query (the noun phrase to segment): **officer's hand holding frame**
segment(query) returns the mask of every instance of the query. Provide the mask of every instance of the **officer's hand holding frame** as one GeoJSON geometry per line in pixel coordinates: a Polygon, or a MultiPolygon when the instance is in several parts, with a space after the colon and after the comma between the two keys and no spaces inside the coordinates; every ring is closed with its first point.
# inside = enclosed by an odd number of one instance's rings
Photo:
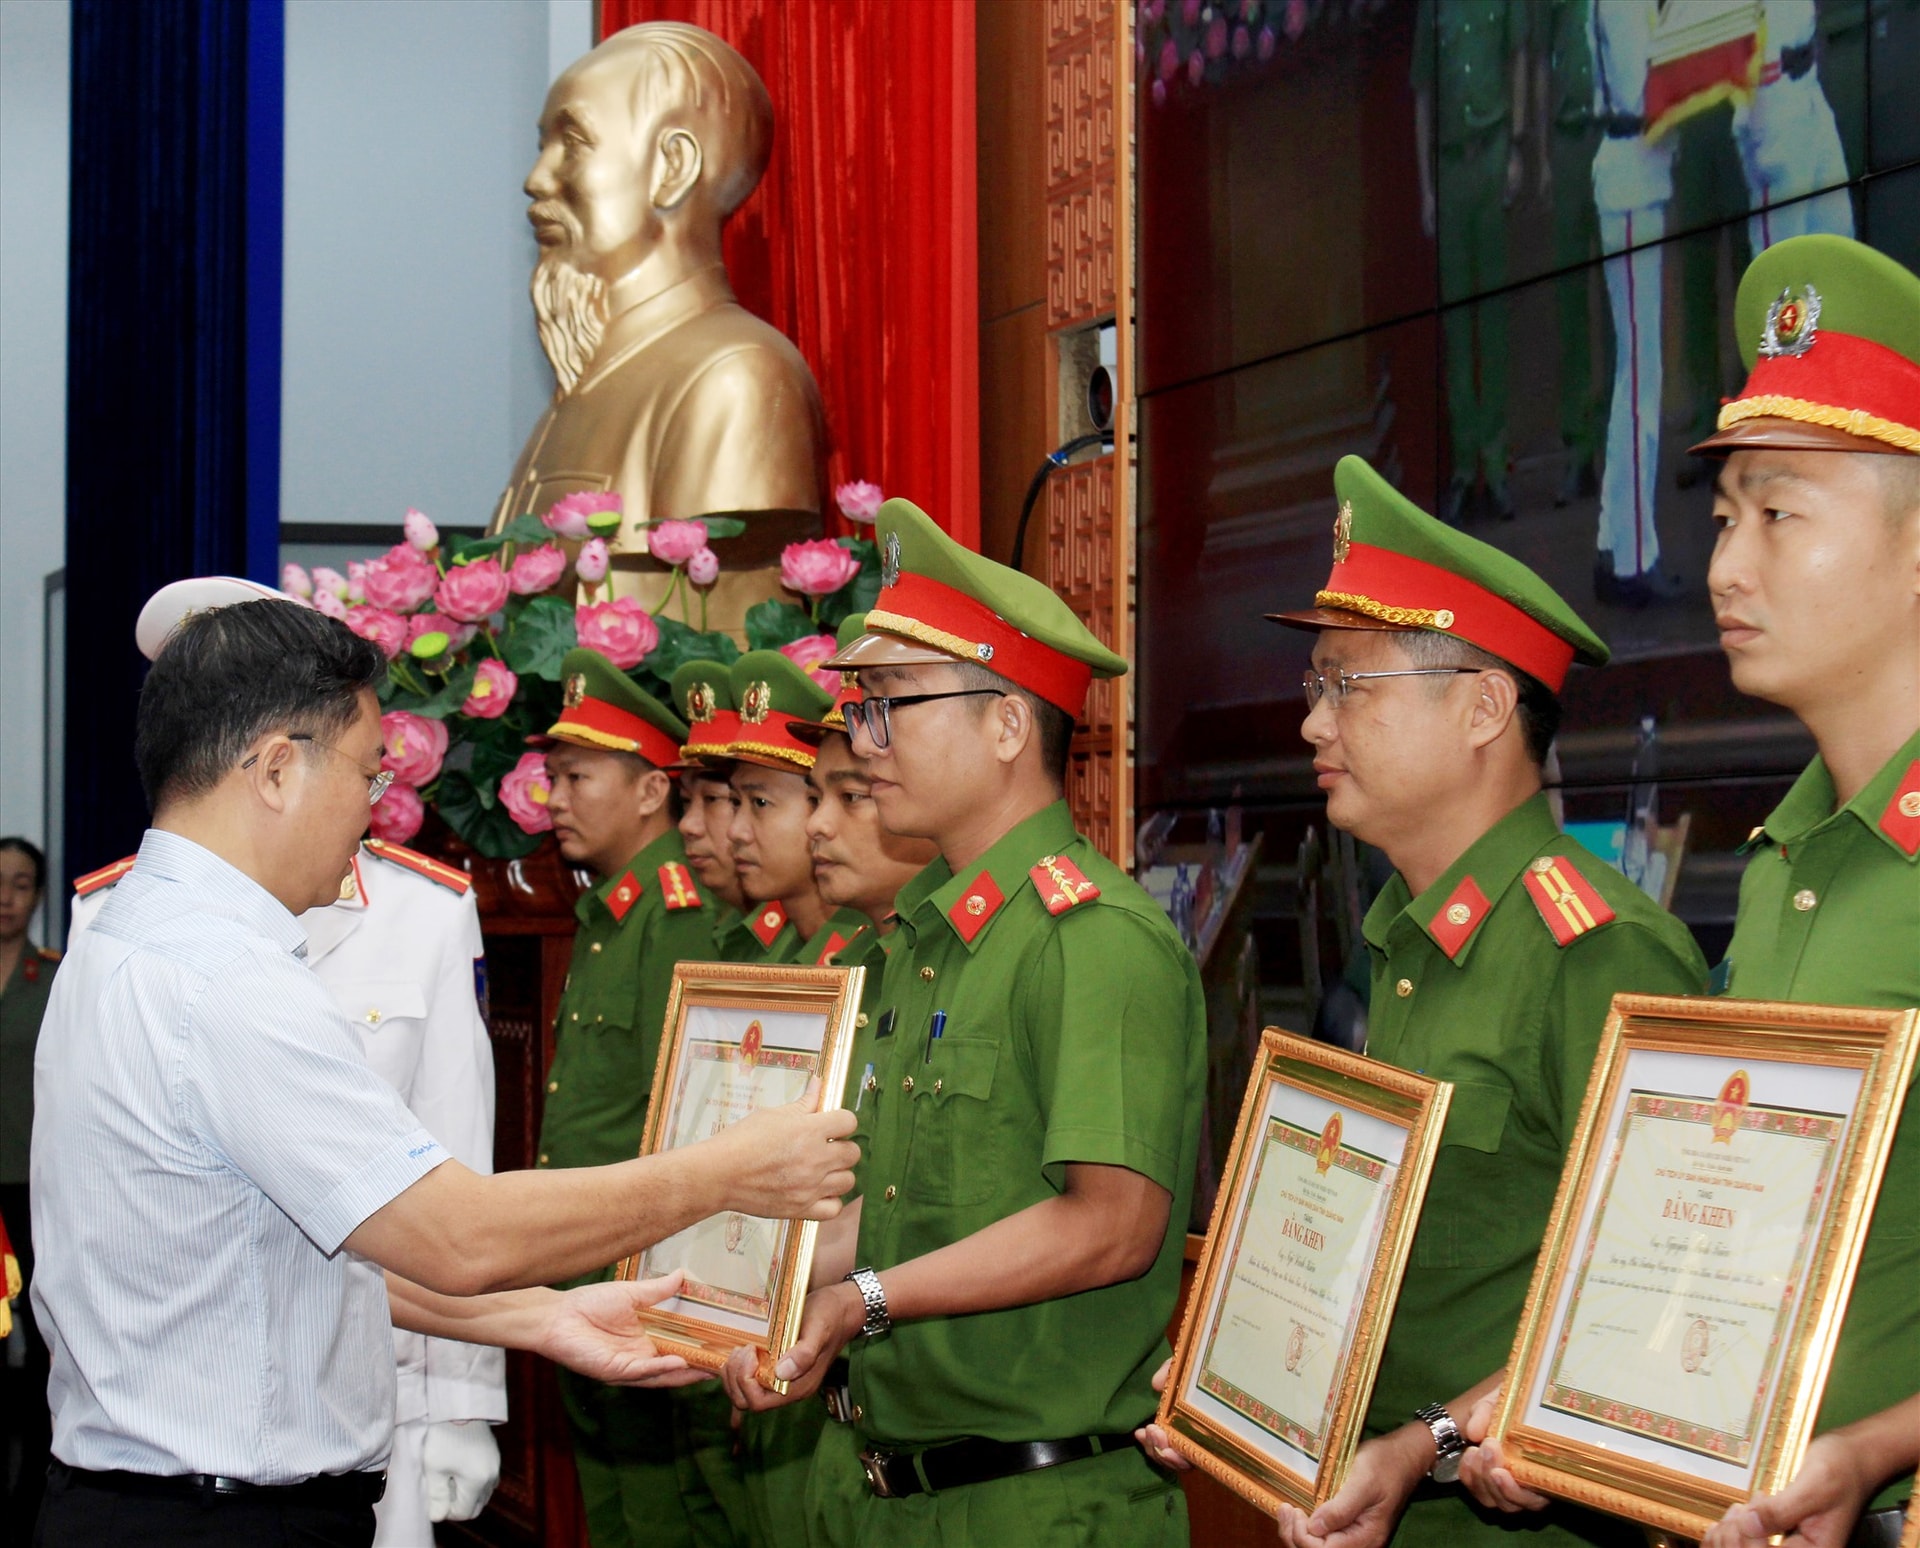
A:
{"type": "MultiPolygon", "coordinates": [[[[641,1154],[652,1155],[703,1141],[757,1110],[793,1103],[818,1079],[821,1111],[840,1108],[865,969],[682,962],[676,965],[641,1154]]],[[[798,1334],[818,1228],[816,1221],[762,1219],[731,1212],[702,1221],[618,1265],[621,1280],[684,1272],[681,1293],[641,1312],[640,1321],[659,1348],[706,1370],[720,1371],[734,1349],[746,1347],[757,1351],[760,1380],[774,1391],[785,1392],[772,1367],[798,1334]]]]}
{"type": "Polygon", "coordinates": [[[1263,1035],[1156,1421],[1182,1455],[1271,1515],[1287,1502],[1309,1511],[1337,1490],[1352,1460],[1451,1094],[1451,1086],[1269,1028],[1263,1035]]]}

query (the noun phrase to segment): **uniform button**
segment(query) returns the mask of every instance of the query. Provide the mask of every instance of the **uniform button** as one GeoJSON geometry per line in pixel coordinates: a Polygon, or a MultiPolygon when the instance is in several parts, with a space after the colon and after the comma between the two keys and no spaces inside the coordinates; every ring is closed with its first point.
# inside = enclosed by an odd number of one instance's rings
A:
{"type": "Polygon", "coordinates": [[[595,1020],[596,1023],[601,1023],[605,1020],[603,1015],[596,1015],[595,1020]]]}
{"type": "Polygon", "coordinates": [[[572,1012],[570,1018],[574,1022],[579,1022],[579,1012],[572,1012]]]}
{"type": "Polygon", "coordinates": [[[542,1153],[538,1158],[538,1165],[543,1166],[549,1165],[549,1157],[547,1153],[542,1153]]]}
{"type": "Polygon", "coordinates": [[[1397,981],[1395,988],[1398,996],[1404,998],[1410,996],[1413,991],[1413,985],[1411,980],[1403,977],[1397,981]]]}
{"type": "Polygon", "coordinates": [[[864,1410],[861,1405],[855,1404],[852,1410],[853,1418],[857,1422],[864,1418],[864,1410]]]}
{"type": "Polygon", "coordinates": [[[920,975],[923,980],[929,982],[934,981],[936,975],[934,967],[928,966],[923,966],[920,970],[920,975]]]}
{"type": "Polygon", "coordinates": [[[855,1024],[857,1029],[863,1029],[868,1025],[869,1019],[865,1012],[857,1014],[855,1024]]]}
{"type": "Polygon", "coordinates": [[[1803,912],[1811,911],[1817,904],[1817,895],[1813,890],[1804,888],[1795,893],[1793,900],[1793,904],[1796,910],[1803,912]]]}
{"type": "Polygon", "coordinates": [[[864,1083],[864,1089],[868,1092],[872,1092],[877,1091],[879,1084],[877,1077],[872,1075],[868,1075],[864,1083]]]}
{"type": "Polygon", "coordinates": [[[596,954],[602,953],[603,947],[602,943],[596,942],[590,944],[590,952],[596,954]]]}
{"type": "Polygon", "coordinates": [[[942,1078],[937,1077],[932,1088],[934,1094],[939,1094],[942,1090],[943,1082],[942,1078]]]}
{"type": "Polygon", "coordinates": [[[897,1194],[897,1188],[892,1185],[888,1185],[884,1191],[883,1197],[885,1201],[890,1202],[896,1198],[897,1194]]]}
{"type": "Polygon", "coordinates": [[[909,1075],[903,1079],[903,1091],[910,1093],[914,1088],[914,1079],[909,1075]]]}
{"type": "Polygon", "coordinates": [[[547,1090],[550,1094],[557,1092],[559,1088],[559,1084],[557,1080],[550,1080],[547,1086],[547,1090]]]}
{"type": "Polygon", "coordinates": [[[382,1014],[377,1008],[368,1010],[365,1015],[365,1020],[370,1024],[377,1024],[381,1019],[382,1014]]]}

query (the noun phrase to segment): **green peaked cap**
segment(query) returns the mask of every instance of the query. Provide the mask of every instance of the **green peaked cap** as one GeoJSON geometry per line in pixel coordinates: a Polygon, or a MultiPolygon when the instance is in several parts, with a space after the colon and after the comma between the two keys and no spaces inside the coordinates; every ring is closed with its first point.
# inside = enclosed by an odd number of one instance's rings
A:
{"type": "Polygon", "coordinates": [[[662,768],[676,761],[688,728],[678,715],[643,689],[599,651],[578,646],[566,653],[562,663],[563,706],[558,720],[546,731],[549,738],[581,745],[636,753],[662,768]]]}
{"type": "Polygon", "coordinates": [[[789,721],[819,722],[834,699],[809,673],[777,650],[755,650],[742,655],[730,668],[734,703],[741,721],[731,752],[736,759],[800,773],[811,767],[816,749],[794,737],[789,728],[789,721]]]}
{"type": "Polygon", "coordinates": [[[843,650],[865,633],[867,616],[865,612],[849,614],[841,623],[836,633],[836,642],[838,647],[843,650]]]}
{"type": "Polygon", "coordinates": [[[675,705],[690,725],[697,719],[689,698],[697,684],[704,684],[712,697],[708,710],[729,710],[735,707],[730,665],[711,660],[691,660],[684,663],[672,676],[670,688],[675,705]]]}
{"type": "Polygon", "coordinates": [[[1738,287],[1734,310],[1734,324],[1742,361],[1750,371],[1755,366],[1772,304],[1784,292],[1797,295],[1810,285],[1821,299],[1816,328],[1869,339],[1914,362],[1920,362],[1920,278],[1886,254],[1853,239],[1823,232],[1789,238],[1765,249],[1751,261],[1738,287]]]}
{"type": "Polygon", "coordinates": [[[1419,628],[1454,636],[1516,666],[1558,692],[1572,659],[1599,666],[1609,659],[1609,647],[1541,576],[1509,554],[1444,524],[1414,504],[1362,458],[1348,454],[1336,465],[1334,481],[1340,509],[1335,525],[1333,570],[1313,609],[1267,616],[1281,622],[1304,628],[1419,628]]]}
{"type": "MultiPolygon", "coordinates": [[[[810,746],[818,748],[829,734],[848,734],[842,705],[847,699],[859,700],[860,693],[850,673],[842,672],[842,689],[834,697],[823,718],[816,720],[791,720],[788,727],[794,736],[810,746]]],[[[866,613],[855,613],[845,618],[839,626],[836,636],[837,646],[844,651],[865,632],[866,613]]]]}

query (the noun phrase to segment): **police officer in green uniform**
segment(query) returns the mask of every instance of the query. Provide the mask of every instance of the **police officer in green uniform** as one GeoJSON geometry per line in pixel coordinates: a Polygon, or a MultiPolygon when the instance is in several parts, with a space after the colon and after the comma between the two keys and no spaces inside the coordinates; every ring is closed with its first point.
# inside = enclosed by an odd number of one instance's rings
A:
{"type": "MultiPolygon", "coordinates": [[[[598,652],[578,647],[563,660],[564,708],[549,732],[550,812],[562,856],[597,873],[599,884],[576,903],[579,925],[559,1010],[556,1050],[548,1081],[537,1163],[540,1168],[601,1165],[638,1155],[675,962],[712,956],[712,900],[689,870],[672,811],[673,779],[664,770],[678,761],[687,726],[598,652]]],[[[647,1548],[712,1540],[695,1537],[676,1474],[670,1394],[604,1386],[560,1372],[590,1536],[595,1548],[647,1548]]]]}
{"type": "MultiPolygon", "coordinates": [[[[1184,1544],[1185,1506],[1175,1481],[1149,1464],[1128,1434],[1155,1406],[1150,1384],[1177,1295],[1204,1080],[1204,1004],[1196,966],[1165,915],[1137,885],[1075,832],[1062,793],[1071,732],[1092,678],[1126,670],[1047,587],[962,549],[908,502],[892,499],[881,508],[882,588],[863,637],[829,664],[859,670],[862,702],[845,710],[882,822],[890,831],[933,839],[941,855],[897,895],[898,926],[869,1034],[875,1073],[859,1114],[873,1147],[859,1186],[857,1230],[823,1233],[799,1341],[778,1366],[793,1402],[812,1397],[840,1350],[849,1348],[853,1426],[862,1446],[863,1481],[823,1477],[812,1502],[828,1524],[821,1540],[877,1548],[898,1544],[1184,1544]]],[[[724,1376],[737,1403],[758,1408],[781,1402],[738,1360],[724,1376]]]]}
{"type": "Polygon", "coordinates": [[[1489,512],[1504,519],[1514,514],[1507,485],[1507,396],[1508,340],[1506,300],[1497,296],[1470,306],[1452,304],[1499,289],[1506,284],[1506,211],[1520,190],[1527,95],[1527,7],[1504,0],[1422,0],[1417,15],[1412,67],[1423,228],[1437,243],[1453,472],[1442,510],[1449,524],[1464,521],[1477,479],[1483,479],[1489,512]]]}
{"type": "Polygon", "coordinates": [[[732,808],[726,752],[738,723],[732,702],[729,667],[716,661],[697,660],[684,663],[671,679],[671,694],[677,711],[690,729],[678,769],[682,810],[679,826],[689,866],[716,902],[727,905],[714,911],[715,938],[739,916],[744,904],[726,835],[732,808]]]}
{"type": "Polygon", "coordinates": [[[1687,928],[1555,826],[1540,771],[1559,721],[1559,692],[1572,661],[1604,664],[1608,647],[1524,564],[1425,515],[1356,456],[1339,462],[1333,570],[1313,609],[1277,618],[1319,632],[1305,684],[1309,713],[1303,727],[1332,823],[1385,853],[1396,870],[1362,924],[1373,971],[1367,1054],[1454,1084],[1451,1105],[1368,1411],[1365,1440],[1340,1491],[1310,1514],[1283,1508],[1282,1536],[1296,1548],[1449,1542],[1522,1533],[1535,1544],[1639,1543],[1638,1528],[1563,1505],[1510,1522],[1456,1486],[1468,1417],[1507,1359],[1612,996],[1617,992],[1692,993],[1705,987],[1706,965],[1687,928]]]}
{"type": "MultiPolygon", "coordinates": [[[[1792,711],[1816,740],[1817,756],[1745,846],[1750,854],[1721,985],[1736,997],[1904,1008],[1920,1005],[1920,279],[1887,256],[1841,236],[1807,235],[1776,243],[1750,265],[1737,294],[1734,325],[1751,377],[1698,450],[1725,458],[1715,489],[1716,544],[1707,579],[1735,687],[1792,711]]],[[[1706,1539],[1711,1548],[1754,1548],[1775,1533],[1824,1548],[1897,1543],[1920,1447],[1920,1120],[1910,1088],[1878,1196],[1805,1462],[1782,1493],[1734,1508],[1706,1539]]]]}

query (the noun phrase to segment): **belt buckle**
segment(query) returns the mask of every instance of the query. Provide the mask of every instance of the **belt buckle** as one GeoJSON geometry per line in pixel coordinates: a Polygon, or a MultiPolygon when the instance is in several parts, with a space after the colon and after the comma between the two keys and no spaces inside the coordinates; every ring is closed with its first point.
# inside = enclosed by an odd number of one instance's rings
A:
{"type": "Polygon", "coordinates": [[[832,1421],[844,1425],[852,1424],[856,1416],[850,1386],[841,1385],[821,1387],[820,1396],[832,1421]]]}
{"type": "Polygon", "coordinates": [[[887,1464],[893,1460],[893,1454],[880,1451],[862,1451],[860,1458],[870,1492],[876,1497],[884,1499],[895,1498],[886,1471],[887,1464]]]}

